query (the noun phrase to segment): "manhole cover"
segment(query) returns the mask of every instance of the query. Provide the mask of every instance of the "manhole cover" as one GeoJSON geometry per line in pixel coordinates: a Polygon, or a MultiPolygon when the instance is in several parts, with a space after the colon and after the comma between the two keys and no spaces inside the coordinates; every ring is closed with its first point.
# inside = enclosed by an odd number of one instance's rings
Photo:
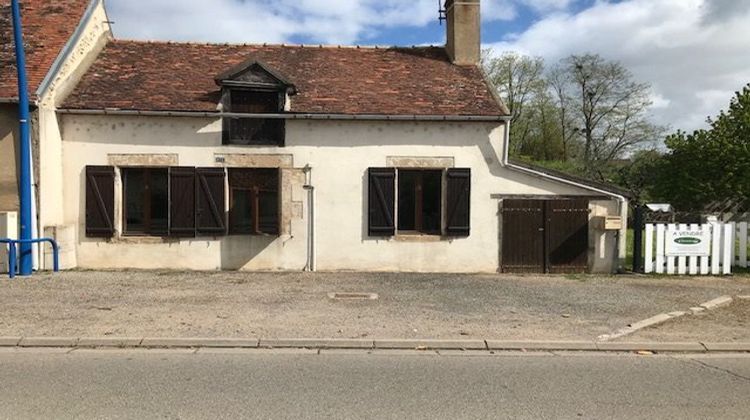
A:
{"type": "Polygon", "coordinates": [[[329,293],[328,296],[330,299],[337,300],[377,300],[379,296],[375,293],[362,293],[340,292],[336,292],[332,293],[329,293]]]}

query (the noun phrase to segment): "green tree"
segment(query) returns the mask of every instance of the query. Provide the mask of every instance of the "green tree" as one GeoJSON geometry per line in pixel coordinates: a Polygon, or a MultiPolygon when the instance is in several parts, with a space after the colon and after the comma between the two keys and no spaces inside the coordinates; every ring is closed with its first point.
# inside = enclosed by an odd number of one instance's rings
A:
{"type": "Polygon", "coordinates": [[[622,166],[615,171],[612,177],[612,181],[626,189],[630,194],[632,203],[643,204],[653,200],[653,186],[659,183],[657,177],[662,176],[664,172],[660,168],[664,163],[664,159],[663,154],[656,150],[642,150],[633,154],[630,159],[630,163],[622,166]]]}
{"type": "Polygon", "coordinates": [[[490,50],[484,52],[483,65],[486,73],[510,112],[511,118],[511,155],[518,155],[523,154],[531,147],[529,137],[536,128],[533,117],[535,113],[533,103],[538,96],[546,91],[546,83],[544,77],[544,62],[542,58],[525,56],[512,52],[506,52],[498,57],[493,57],[490,50]]]}
{"type": "Polygon", "coordinates": [[[690,134],[680,131],[667,137],[666,142],[668,151],[655,174],[652,190],[654,198],[669,202],[681,210],[698,210],[715,201],[728,199],[745,200],[750,196],[750,83],[731,100],[729,109],[721,112],[715,119],[708,118],[709,128],[697,130],[690,134]]]}

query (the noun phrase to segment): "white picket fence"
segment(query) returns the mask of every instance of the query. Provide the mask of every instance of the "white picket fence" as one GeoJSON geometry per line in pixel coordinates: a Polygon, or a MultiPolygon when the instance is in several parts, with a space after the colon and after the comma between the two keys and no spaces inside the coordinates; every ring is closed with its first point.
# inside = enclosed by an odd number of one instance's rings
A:
{"type": "Polygon", "coordinates": [[[732,273],[732,266],[748,267],[748,222],[730,223],[713,222],[706,224],[647,224],[644,237],[645,247],[644,253],[645,261],[644,267],[646,273],[682,275],[728,275],[732,273]],[[710,256],[667,256],[666,251],[666,239],[671,231],[688,229],[694,231],[711,231],[711,237],[710,256]]]}

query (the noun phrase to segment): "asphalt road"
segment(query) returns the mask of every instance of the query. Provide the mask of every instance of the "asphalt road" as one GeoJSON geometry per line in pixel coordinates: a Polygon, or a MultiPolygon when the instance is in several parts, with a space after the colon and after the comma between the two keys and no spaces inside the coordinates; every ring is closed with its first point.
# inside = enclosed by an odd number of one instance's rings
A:
{"type": "Polygon", "coordinates": [[[647,356],[612,354],[538,354],[464,355],[405,352],[394,353],[338,352],[309,353],[270,351],[229,351],[200,352],[111,350],[105,351],[8,350],[0,352],[0,418],[164,418],[168,419],[211,418],[430,419],[489,418],[747,418],[750,408],[750,355],[702,356],[647,356]]]}

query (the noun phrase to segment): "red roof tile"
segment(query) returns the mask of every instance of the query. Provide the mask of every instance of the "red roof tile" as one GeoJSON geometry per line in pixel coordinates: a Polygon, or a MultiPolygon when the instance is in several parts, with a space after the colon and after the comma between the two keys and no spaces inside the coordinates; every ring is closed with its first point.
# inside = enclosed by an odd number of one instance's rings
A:
{"type": "MultiPolygon", "coordinates": [[[[24,42],[26,46],[26,55],[29,89],[32,97],[47,74],[55,60],[68,40],[73,34],[89,4],[91,0],[22,0],[21,5],[21,11],[24,34],[24,42]]],[[[11,17],[10,0],[0,0],[0,99],[9,99],[18,97],[15,55],[11,17]]]]}
{"type": "Polygon", "coordinates": [[[506,114],[506,110],[493,96],[478,67],[451,65],[443,48],[379,48],[241,45],[144,42],[116,40],[107,46],[62,107],[72,109],[100,109],[111,108],[146,111],[216,111],[220,93],[214,77],[248,59],[261,61],[285,76],[296,86],[298,94],[292,98],[292,112],[304,113],[407,115],[454,115],[497,116],[506,114]]]}

